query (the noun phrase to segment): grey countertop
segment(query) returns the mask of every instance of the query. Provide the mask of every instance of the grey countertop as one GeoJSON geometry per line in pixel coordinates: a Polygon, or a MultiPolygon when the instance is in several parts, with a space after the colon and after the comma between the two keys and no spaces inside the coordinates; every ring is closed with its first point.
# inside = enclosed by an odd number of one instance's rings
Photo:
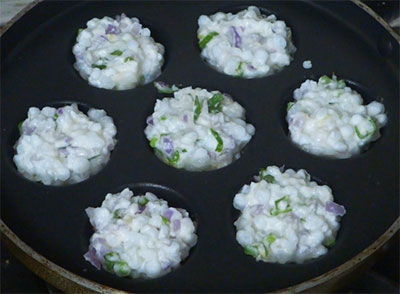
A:
{"type": "Polygon", "coordinates": [[[25,7],[29,4],[35,0],[0,0],[0,26],[2,26],[10,20],[19,12],[25,7]]]}

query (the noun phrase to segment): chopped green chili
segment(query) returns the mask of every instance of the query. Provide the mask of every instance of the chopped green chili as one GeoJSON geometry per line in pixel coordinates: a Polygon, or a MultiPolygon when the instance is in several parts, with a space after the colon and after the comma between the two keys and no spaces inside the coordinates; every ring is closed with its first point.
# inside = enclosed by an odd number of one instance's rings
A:
{"type": "Polygon", "coordinates": [[[118,56],[120,56],[124,53],[120,50],[116,50],[112,52],[111,55],[118,56]]]}
{"type": "Polygon", "coordinates": [[[202,110],[202,105],[199,100],[198,96],[196,96],[194,103],[195,107],[194,112],[194,122],[196,122],[200,115],[202,110]]]}
{"type": "Polygon", "coordinates": [[[202,49],[204,49],[209,42],[216,36],[219,34],[216,32],[211,32],[199,41],[199,47],[202,49]]]}
{"type": "Polygon", "coordinates": [[[208,101],[208,112],[213,114],[221,112],[222,108],[222,102],[224,99],[223,95],[220,93],[215,93],[208,101]]]}
{"type": "Polygon", "coordinates": [[[223,141],[219,134],[218,133],[218,132],[213,129],[210,129],[210,130],[212,134],[216,140],[217,142],[217,146],[215,150],[215,151],[220,152],[223,150],[223,141]]]}
{"type": "Polygon", "coordinates": [[[270,214],[273,216],[276,216],[283,213],[287,213],[292,211],[292,209],[290,206],[290,201],[289,196],[285,196],[275,201],[275,208],[273,208],[270,210],[270,214]],[[282,202],[286,203],[286,208],[282,210],[279,207],[279,203],[282,202]]]}

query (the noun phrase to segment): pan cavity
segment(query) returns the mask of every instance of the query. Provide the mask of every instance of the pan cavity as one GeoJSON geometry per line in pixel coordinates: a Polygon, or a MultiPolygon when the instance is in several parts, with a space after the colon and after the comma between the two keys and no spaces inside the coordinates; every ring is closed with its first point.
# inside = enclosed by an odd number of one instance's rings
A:
{"type": "MultiPolygon", "coordinates": [[[[356,84],[340,79],[333,75],[332,77],[324,76],[320,77],[318,81],[306,80],[293,93],[293,100],[286,105],[286,118],[288,129],[288,134],[291,140],[304,151],[320,156],[331,158],[348,158],[358,154],[367,149],[370,143],[380,138],[380,129],[386,125],[387,119],[384,106],[381,102],[373,101],[364,106],[363,98],[357,91],[351,88],[349,84],[354,88],[356,84]]],[[[361,86],[356,88],[361,90],[361,86]]]]}
{"type": "Polygon", "coordinates": [[[46,106],[41,109],[34,107],[29,108],[27,118],[18,123],[19,138],[14,146],[15,153],[13,159],[19,173],[26,178],[35,182],[41,182],[45,185],[66,185],[81,182],[100,171],[109,161],[111,153],[117,142],[115,138],[117,131],[112,119],[103,109],[87,108],[87,115],[81,111],[76,103],[54,106],[46,106]]]}
{"type": "Polygon", "coordinates": [[[127,90],[151,82],[161,74],[161,70],[164,60],[164,46],[154,41],[148,28],[143,27],[136,17],[130,18],[123,14],[114,17],[116,18],[104,17],[102,19],[94,18],[88,21],[86,28],[79,29],[75,44],[72,51],[76,59],[74,67],[79,73],[83,79],[87,80],[89,84],[95,87],[116,90],[127,90]]]}
{"type": "Polygon", "coordinates": [[[245,109],[227,94],[216,91],[209,91],[205,89],[188,87],[180,89],[175,86],[169,87],[163,83],[155,82],[157,88],[164,93],[174,94],[172,98],[166,97],[156,101],[154,112],[146,119],[147,126],[144,131],[147,138],[157,157],[165,163],[176,168],[181,168],[191,171],[205,171],[218,169],[228,165],[240,157],[241,151],[250,140],[255,132],[254,126],[245,122],[245,109]]]}
{"type": "Polygon", "coordinates": [[[236,230],[236,240],[243,248],[243,253],[252,256],[258,261],[273,263],[300,263],[314,259],[327,253],[328,249],[335,245],[336,236],[340,226],[340,219],[346,212],[344,207],[334,202],[332,191],[327,185],[318,185],[304,169],[296,170],[280,168],[273,166],[262,168],[252,183],[243,186],[241,190],[234,196],[233,207],[241,213],[234,223],[236,230]]]}
{"type": "Polygon", "coordinates": [[[197,33],[202,58],[213,68],[221,73],[240,78],[255,78],[267,76],[275,73],[291,63],[296,47],[293,45],[291,29],[287,27],[284,21],[278,20],[274,14],[264,15],[256,6],[251,6],[235,14],[219,12],[209,16],[205,15],[201,15],[198,20],[199,27],[197,33]]]}
{"type": "Polygon", "coordinates": [[[187,258],[192,247],[197,243],[196,222],[188,211],[181,207],[186,207],[182,195],[171,189],[156,184],[140,183],[123,189],[114,194],[108,193],[99,208],[88,207],[86,213],[95,232],[90,239],[89,251],[83,257],[100,271],[101,268],[120,277],[126,277],[144,279],[153,279],[164,275],[179,267],[183,261],[187,258]]]}

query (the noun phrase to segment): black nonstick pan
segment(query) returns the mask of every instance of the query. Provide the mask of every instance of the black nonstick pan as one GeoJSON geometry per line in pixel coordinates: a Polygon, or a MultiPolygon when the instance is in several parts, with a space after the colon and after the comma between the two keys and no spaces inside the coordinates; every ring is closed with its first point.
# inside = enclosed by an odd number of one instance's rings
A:
{"type": "Polygon", "coordinates": [[[25,262],[39,274],[64,290],[106,292],[115,289],[131,292],[265,292],[283,290],[300,291],[335,278],[353,268],[381,246],[399,227],[399,39],[375,16],[358,2],[326,1],[309,2],[305,1],[103,1],[89,2],[67,1],[45,1],[36,5],[1,36],[1,227],[4,239],[25,262]],[[256,127],[255,135],[243,151],[241,158],[225,168],[207,172],[188,172],[165,165],[153,153],[143,133],[146,118],[152,111],[156,99],[162,97],[151,84],[124,91],[113,91],[90,87],[73,69],[74,58],[72,52],[77,30],[93,17],[113,16],[123,13],[136,17],[151,30],[155,40],[163,44],[166,50],[163,72],[158,80],[187,86],[191,85],[228,93],[246,109],[247,120],[256,127]],[[243,185],[250,182],[259,169],[269,165],[277,165],[295,169],[304,168],[321,183],[327,183],[333,190],[336,201],[346,207],[347,213],[342,220],[336,244],[326,255],[303,264],[269,264],[257,261],[243,253],[243,249],[235,240],[234,222],[239,215],[232,205],[233,198],[243,185]],[[198,242],[182,266],[165,276],[152,280],[139,280],[119,278],[104,271],[98,271],[83,259],[92,232],[84,209],[90,206],[99,206],[107,193],[120,191],[125,187],[131,187],[136,193],[150,191],[165,199],[172,205],[187,209],[198,224],[198,242]],[[18,138],[17,124],[25,118],[30,106],[61,105],[75,101],[84,111],[91,107],[105,109],[113,118],[118,130],[118,142],[109,162],[100,173],[81,183],[62,187],[46,186],[28,181],[19,175],[13,162],[13,146],[18,138]],[[382,131],[382,137],[365,152],[350,159],[338,160],[322,158],[305,153],[289,141],[284,109],[292,97],[292,93],[305,79],[334,74],[342,78],[363,95],[365,102],[381,100],[387,109],[388,122],[382,131]],[[198,16],[219,11],[236,12],[249,5],[257,5],[266,13],[274,13],[291,27],[297,51],[291,64],[275,75],[251,80],[233,78],[216,72],[201,59],[196,37],[198,16]],[[301,66],[304,60],[312,60],[313,68],[307,71],[301,66]]]}

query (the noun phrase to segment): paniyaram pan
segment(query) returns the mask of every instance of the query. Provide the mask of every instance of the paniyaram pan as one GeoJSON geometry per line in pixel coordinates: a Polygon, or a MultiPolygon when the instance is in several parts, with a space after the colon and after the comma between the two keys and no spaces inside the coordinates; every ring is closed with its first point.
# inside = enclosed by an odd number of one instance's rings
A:
{"type": "Polygon", "coordinates": [[[64,290],[106,292],[115,289],[132,292],[264,292],[282,290],[301,291],[339,276],[355,267],[384,243],[399,227],[398,211],[399,203],[399,39],[380,18],[359,2],[247,1],[185,1],[150,1],[96,2],[46,1],[36,5],[2,35],[1,124],[1,193],[2,232],[5,239],[30,267],[40,265],[36,272],[64,290]],[[204,87],[229,93],[246,108],[248,121],[256,127],[256,132],[239,160],[222,169],[208,172],[188,172],[167,166],[155,157],[143,134],[146,118],[151,112],[156,99],[161,97],[151,84],[124,91],[110,91],[89,86],[73,69],[74,58],[71,51],[77,30],[93,17],[114,16],[123,12],[139,18],[144,25],[150,28],[155,39],[166,47],[166,60],[159,81],[204,87]],[[232,206],[232,199],[242,185],[249,182],[259,169],[268,165],[283,165],[295,169],[304,168],[317,179],[332,186],[337,203],[343,204],[347,210],[335,245],[326,255],[303,264],[265,264],[245,255],[235,239],[234,221],[238,215],[232,206]],[[119,278],[104,271],[97,271],[81,257],[87,249],[91,230],[84,209],[89,206],[98,206],[107,192],[116,192],[127,186],[136,192],[151,191],[176,206],[186,208],[197,221],[199,241],[181,267],[167,275],[153,280],[136,280],[119,278]],[[30,106],[60,105],[75,101],[84,109],[90,107],[103,108],[113,117],[118,129],[118,143],[107,166],[98,174],[81,183],[64,187],[50,187],[28,181],[19,175],[12,161],[13,145],[18,137],[17,123],[25,118],[30,106]],[[376,99],[382,100],[387,110],[388,121],[381,138],[364,153],[347,160],[325,159],[305,153],[290,142],[285,121],[285,106],[292,97],[292,92],[303,80],[333,73],[346,80],[369,101],[376,99]],[[297,48],[292,64],[273,76],[251,80],[237,79],[216,72],[200,59],[196,38],[197,20],[201,14],[210,14],[220,11],[237,11],[251,4],[275,14],[292,28],[294,41],[297,48]],[[313,68],[305,71],[302,61],[312,59],[313,68]]]}

